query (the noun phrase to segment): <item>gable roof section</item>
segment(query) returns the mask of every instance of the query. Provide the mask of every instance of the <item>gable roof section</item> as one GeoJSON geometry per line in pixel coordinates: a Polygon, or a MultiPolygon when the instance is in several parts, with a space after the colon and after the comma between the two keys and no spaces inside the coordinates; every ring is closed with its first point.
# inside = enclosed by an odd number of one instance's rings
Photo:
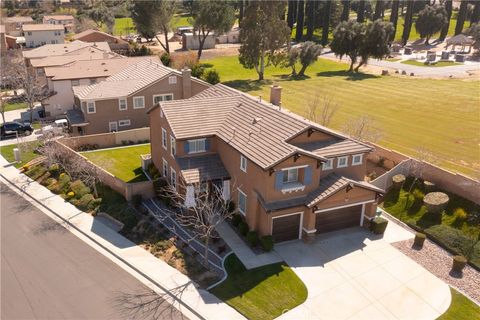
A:
{"type": "Polygon", "coordinates": [[[29,16],[14,16],[10,17],[6,17],[5,19],[5,23],[18,23],[33,22],[33,18],[29,16]]]}
{"type": "Polygon", "coordinates": [[[89,36],[93,36],[91,35],[102,37],[106,40],[102,41],[106,41],[110,40],[120,44],[128,44],[128,42],[120,38],[104,32],[97,30],[93,29],[89,29],[74,35],[71,39],[83,41],[88,41],[89,36]]]}
{"type": "Polygon", "coordinates": [[[51,67],[62,66],[70,64],[76,61],[96,60],[101,59],[105,59],[122,58],[124,57],[113,52],[107,52],[102,50],[95,47],[87,47],[79,49],[73,52],[66,53],[65,55],[51,56],[40,58],[30,60],[30,64],[34,67],[51,67]]]}
{"type": "Polygon", "coordinates": [[[63,25],[45,24],[26,24],[22,26],[22,28],[24,32],[41,31],[49,31],[60,30],[64,30],[64,26],[63,25]]]}
{"type": "Polygon", "coordinates": [[[317,141],[305,143],[301,143],[293,144],[300,148],[308,151],[320,156],[327,157],[325,158],[342,155],[346,155],[370,152],[374,149],[373,148],[361,142],[349,139],[341,139],[337,138],[332,140],[322,141],[317,141]]]}
{"type": "Polygon", "coordinates": [[[73,54],[73,55],[82,53],[84,51],[77,51],[88,47],[96,49],[107,52],[111,51],[109,46],[107,42],[90,43],[79,41],[69,42],[71,43],[57,44],[47,44],[31,50],[26,50],[22,52],[24,57],[29,59],[40,58],[55,56],[60,56],[73,54]]]}

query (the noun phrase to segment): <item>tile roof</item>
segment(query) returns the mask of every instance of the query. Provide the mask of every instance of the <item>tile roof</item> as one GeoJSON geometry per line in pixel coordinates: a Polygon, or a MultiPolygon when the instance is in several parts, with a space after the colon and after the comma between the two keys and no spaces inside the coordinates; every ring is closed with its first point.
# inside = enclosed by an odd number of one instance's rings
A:
{"type": "MultiPolygon", "coordinates": [[[[132,64],[142,60],[147,60],[160,61],[158,56],[130,57],[117,56],[109,59],[79,60],[61,66],[49,67],[45,68],[45,73],[46,77],[50,77],[54,80],[78,79],[87,78],[108,77],[118,72],[132,64]]],[[[71,58],[76,56],[67,56],[71,58]]]]}
{"type": "Polygon", "coordinates": [[[181,73],[173,69],[169,68],[158,62],[150,60],[142,60],[132,64],[121,71],[96,84],[80,87],[81,86],[73,87],[74,95],[81,99],[107,99],[128,96],[165,77],[170,74],[182,75],[181,73]]]}
{"type": "Polygon", "coordinates": [[[320,156],[327,157],[342,155],[361,153],[369,152],[373,150],[373,148],[367,145],[360,142],[348,139],[337,139],[322,141],[318,141],[305,143],[301,143],[293,144],[300,148],[311,152],[320,156]]]}
{"type": "Polygon", "coordinates": [[[327,159],[315,149],[310,150],[301,148],[288,142],[291,137],[308,128],[314,128],[331,135],[338,140],[349,140],[348,144],[352,146],[359,145],[358,149],[366,150],[364,145],[334,131],[311,122],[299,116],[267,103],[261,102],[256,98],[220,84],[203,91],[190,99],[165,102],[160,104],[174,134],[177,139],[186,139],[194,137],[215,135],[240,152],[246,157],[264,169],[269,168],[289,156],[298,153],[322,160],[327,159]]]}
{"type": "Polygon", "coordinates": [[[228,172],[225,168],[218,154],[209,154],[205,155],[181,157],[177,158],[177,162],[181,169],[181,173],[187,184],[191,184],[200,182],[220,179],[229,178],[230,176],[228,172]]]}
{"type": "Polygon", "coordinates": [[[124,40],[117,36],[114,36],[110,34],[97,30],[93,29],[89,29],[84,31],[83,31],[74,35],[73,35],[72,39],[84,41],[84,37],[94,34],[100,35],[105,37],[106,38],[114,40],[118,42],[119,43],[123,43],[128,44],[128,42],[124,40]]]}
{"type": "Polygon", "coordinates": [[[103,42],[91,43],[79,41],[69,42],[71,43],[57,44],[47,44],[31,50],[24,50],[22,53],[24,57],[29,59],[49,57],[54,56],[58,56],[74,54],[79,54],[83,52],[78,50],[86,48],[92,48],[107,52],[111,51],[109,46],[107,42],[103,42]]]}
{"type": "Polygon", "coordinates": [[[60,30],[64,30],[64,26],[63,25],[45,24],[26,24],[22,26],[22,30],[25,32],[38,31],[60,30]]]}
{"type": "Polygon", "coordinates": [[[4,19],[5,23],[10,23],[27,22],[33,22],[33,18],[29,16],[14,16],[12,17],[8,17],[4,19]]]}
{"type": "Polygon", "coordinates": [[[80,109],[74,108],[76,109],[67,110],[66,115],[67,118],[71,126],[79,126],[87,123],[85,120],[83,113],[80,109]]]}
{"type": "Polygon", "coordinates": [[[72,63],[76,61],[97,60],[101,59],[103,60],[107,59],[122,58],[122,56],[113,52],[106,52],[97,48],[91,47],[85,47],[74,52],[70,53],[60,56],[51,56],[42,58],[32,59],[30,62],[33,67],[54,67],[67,65],[72,63]]]}
{"type": "Polygon", "coordinates": [[[71,20],[75,18],[71,15],[45,15],[44,17],[43,15],[43,19],[47,21],[50,20],[71,20]]]}

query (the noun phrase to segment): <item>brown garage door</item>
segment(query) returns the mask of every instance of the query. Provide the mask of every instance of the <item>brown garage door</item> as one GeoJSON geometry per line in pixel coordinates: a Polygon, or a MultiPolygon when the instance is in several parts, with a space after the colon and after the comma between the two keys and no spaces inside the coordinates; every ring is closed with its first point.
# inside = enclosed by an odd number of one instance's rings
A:
{"type": "Polygon", "coordinates": [[[294,214],[288,216],[280,217],[272,219],[272,235],[275,242],[279,242],[297,239],[299,238],[299,234],[300,222],[301,214],[294,214]]]}
{"type": "Polygon", "coordinates": [[[334,210],[317,213],[316,218],[316,225],[317,233],[329,232],[332,231],[350,227],[358,226],[360,222],[362,206],[358,205],[334,210]]]}

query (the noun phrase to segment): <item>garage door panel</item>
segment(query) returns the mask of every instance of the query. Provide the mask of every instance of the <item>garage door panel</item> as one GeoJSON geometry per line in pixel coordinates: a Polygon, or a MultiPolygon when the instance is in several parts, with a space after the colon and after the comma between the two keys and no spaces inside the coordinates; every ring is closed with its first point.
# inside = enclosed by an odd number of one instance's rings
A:
{"type": "Polygon", "coordinates": [[[329,232],[345,228],[353,227],[359,225],[361,216],[362,207],[363,206],[359,205],[338,209],[317,213],[316,218],[316,228],[318,233],[329,232]]]}
{"type": "Polygon", "coordinates": [[[300,222],[301,218],[301,214],[295,214],[291,215],[282,217],[273,218],[272,223],[272,235],[276,243],[279,242],[291,240],[298,239],[299,235],[300,222]]]}

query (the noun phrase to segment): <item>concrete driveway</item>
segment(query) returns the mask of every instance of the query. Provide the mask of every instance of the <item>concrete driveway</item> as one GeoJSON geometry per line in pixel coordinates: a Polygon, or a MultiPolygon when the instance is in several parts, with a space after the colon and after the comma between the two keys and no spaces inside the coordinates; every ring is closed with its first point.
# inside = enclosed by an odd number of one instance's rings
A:
{"type": "Polygon", "coordinates": [[[371,320],[398,319],[435,319],[447,310],[450,304],[451,296],[448,285],[404,255],[389,244],[388,239],[395,239],[391,231],[389,236],[382,239],[361,228],[354,228],[319,236],[309,245],[299,241],[277,245],[275,250],[288,264],[302,280],[308,288],[308,297],[305,303],[283,315],[278,319],[367,319],[371,320]]]}

